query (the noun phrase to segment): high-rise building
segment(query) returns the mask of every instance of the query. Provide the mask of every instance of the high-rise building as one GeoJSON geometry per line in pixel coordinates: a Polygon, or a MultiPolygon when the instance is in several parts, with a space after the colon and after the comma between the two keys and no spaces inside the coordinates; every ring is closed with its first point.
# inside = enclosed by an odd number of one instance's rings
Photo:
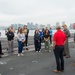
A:
{"type": "Polygon", "coordinates": [[[65,23],[65,21],[63,21],[62,24],[63,26],[65,23]]]}
{"type": "Polygon", "coordinates": [[[52,26],[49,24],[47,24],[47,27],[50,28],[52,26]]]}
{"type": "Polygon", "coordinates": [[[35,27],[35,28],[39,28],[37,27],[39,26],[36,22],[35,27]]]}
{"type": "Polygon", "coordinates": [[[71,29],[73,29],[73,23],[71,23],[69,27],[71,29]]]}
{"type": "Polygon", "coordinates": [[[27,24],[28,29],[35,29],[35,26],[32,21],[31,24],[29,21],[27,24]]]}
{"type": "Polygon", "coordinates": [[[45,28],[45,25],[42,25],[41,23],[40,28],[40,29],[45,28]]]}
{"type": "Polygon", "coordinates": [[[18,24],[18,28],[19,27],[23,28],[24,25],[22,24],[18,24]]]}
{"type": "Polygon", "coordinates": [[[31,23],[28,22],[27,24],[27,28],[30,29],[31,29],[31,23]]]}
{"type": "Polygon", "coordinates": [[[16,24],[11,24],[11,25],[15,30],[18,29],[18,25],[16,24]]]}
{"type": "Polygon", "coordinates": [[[58,21],[56,24],[57,25],[55,26],[60,25],[58,21]]]}
{"type": "Polygon", "coordinates": [[[17,27],[22,27],[23,29],[23,24],[11,24],[11,26],[16,30],[19,28],[17,27]]]}

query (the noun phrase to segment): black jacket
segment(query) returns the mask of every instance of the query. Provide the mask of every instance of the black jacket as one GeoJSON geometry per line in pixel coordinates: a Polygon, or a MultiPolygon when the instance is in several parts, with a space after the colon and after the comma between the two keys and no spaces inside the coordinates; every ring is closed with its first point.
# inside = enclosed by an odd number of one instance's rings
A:
{"type": "Polygon", "coordinates": [[[14,39],[14,33],[9,31],[6,33],[8,41],[10,41],[14,39]]]}
{"type": "Polygon", "coordinates": [[[34,37],[34,41],[40,41],[40,36],[37,34],[35,34],[34,37]]]}

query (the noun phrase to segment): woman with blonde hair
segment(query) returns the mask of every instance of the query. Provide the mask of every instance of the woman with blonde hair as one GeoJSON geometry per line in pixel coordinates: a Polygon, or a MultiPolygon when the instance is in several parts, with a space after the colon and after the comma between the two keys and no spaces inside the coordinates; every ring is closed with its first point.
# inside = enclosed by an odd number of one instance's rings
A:
{"type": "Polygon", "coordinates": [[[26,50],[28,50],[27,43],[28,45],[28,38],[29,28],[28,30],[27,25],[24,25],[23,29],[23,33],[24,33],[26,39],[24,43],[26,47],[26,50]]]}

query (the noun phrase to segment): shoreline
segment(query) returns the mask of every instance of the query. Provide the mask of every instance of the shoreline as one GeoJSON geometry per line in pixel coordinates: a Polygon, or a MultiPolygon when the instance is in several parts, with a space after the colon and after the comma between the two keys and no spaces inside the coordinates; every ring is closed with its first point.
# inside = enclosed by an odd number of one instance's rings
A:
{"type": "MultiPolygon", "coordinates": [[[[0,35],[1,40],[3,37],[4,39],[7,38],[5,34],[5,31],[4,30],[0,30],[1,36],[0,35]]],[[[31,36],[35,36],[34,35],[35,30],[29,30],[29,34],[27,35],[31,36]]],[[[70,34],[74,34],[75,32],[75,30],[70,30],[70,34]]],[[[15,33],[15,37],[17,35],[17,31],[15,31],[14,35],[15,33]]],[[[56,31],[57,30],[53,30],[53,35],[56,31]]]]}

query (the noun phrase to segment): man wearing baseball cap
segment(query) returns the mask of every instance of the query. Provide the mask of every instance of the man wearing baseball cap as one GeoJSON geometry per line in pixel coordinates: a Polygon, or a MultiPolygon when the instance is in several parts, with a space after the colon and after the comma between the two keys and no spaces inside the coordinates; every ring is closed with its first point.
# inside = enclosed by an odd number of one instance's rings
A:
{"type": "Polygon", "coordinates": [[[70,58],[70,54],[69,50],[68,39],[70,37],[70,33],[68,29],[66,24],[65,24],[62,26],[64,30],[63,30],[66,35],[66,41],[64,47],[64,56],[66,56],[66,58],[70,58]]]}

